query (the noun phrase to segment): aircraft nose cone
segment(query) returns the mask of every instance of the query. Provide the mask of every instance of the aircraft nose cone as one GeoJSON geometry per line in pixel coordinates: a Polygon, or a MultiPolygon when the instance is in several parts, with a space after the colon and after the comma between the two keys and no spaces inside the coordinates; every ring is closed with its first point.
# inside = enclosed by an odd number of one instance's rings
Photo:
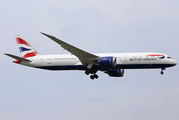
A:
{"type": "Polygon", "coordinates": [[[174,66],[178,64],[177,63],[175,60],[173,62],[174,66]]]}

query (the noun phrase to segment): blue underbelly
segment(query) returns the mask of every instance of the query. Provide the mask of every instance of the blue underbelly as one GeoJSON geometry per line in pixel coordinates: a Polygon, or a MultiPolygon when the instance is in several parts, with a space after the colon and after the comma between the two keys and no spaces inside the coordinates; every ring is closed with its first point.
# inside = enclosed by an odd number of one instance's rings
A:
{"type": "MultiPolygon", "coordinates": [[[[168,64],[117,64],[119,65],[115,65],[117,66],[112,68],[110,67],[104,67],[96,66],[91,69],[99,70],[103,70],[116,69],[142,69],[157,68],[170,67],[174,65],[168,64]]],[[[86,70],[87,68],[82,65],[77,65],[73,66],[43,66],[37,67],[37,68],[49,70],[86,70]]]]}

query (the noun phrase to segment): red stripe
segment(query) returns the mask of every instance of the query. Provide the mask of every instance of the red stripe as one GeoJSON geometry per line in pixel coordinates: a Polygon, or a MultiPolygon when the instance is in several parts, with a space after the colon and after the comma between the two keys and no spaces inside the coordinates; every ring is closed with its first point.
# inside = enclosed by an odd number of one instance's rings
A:
{"type": "Polygon", "coordinates": [[[34,52],[28,53],[21,58],[33,57],[36,56],[37,52],[36,51],[34,52]]]}
{"type": "Polygon", "coordinates": [[[17,43],[20,44],[24,44],[28,46],[30,46],[26,41],[20,38],[16,38],[17,43]]]}
{"type": "Polygon", "coordinates": [[[164,55],[154,54],[150,54],[152,55],[146,55],[149,56],[163,56],[164,58],[164,55]]]}
{"type": "Polygon", "coordinates": [[[16,63],[21,64],[19,63],[23,62],[17,59],[16,62],[16,63]]]}

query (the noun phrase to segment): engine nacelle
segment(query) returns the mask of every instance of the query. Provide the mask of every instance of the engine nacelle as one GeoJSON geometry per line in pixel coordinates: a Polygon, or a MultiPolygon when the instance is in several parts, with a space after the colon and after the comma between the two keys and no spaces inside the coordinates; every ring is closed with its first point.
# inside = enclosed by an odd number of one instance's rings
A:
{"type": "Polygon", "coordinates": [[[116,65],[116,58],[114,57],[102,57],[99,59],[99,63],[101,67],[115,67],[116,65]]]}
{"type": "Polygon", "coordinates": [[[108,71],[108,75],[112,77],[123,77],[124,73],[124,69],[121,69],[117,70],[112,70],[108,71]]]}

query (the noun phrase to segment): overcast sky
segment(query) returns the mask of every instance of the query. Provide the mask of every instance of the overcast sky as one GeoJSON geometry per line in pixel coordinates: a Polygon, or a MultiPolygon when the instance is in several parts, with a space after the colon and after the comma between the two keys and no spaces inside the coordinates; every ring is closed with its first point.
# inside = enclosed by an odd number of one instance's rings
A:
{"type": "Polygon", "coordinates": [[[179,120],[179,70],[178,66],[166,69],[164,76],[160,75],[160,69],[140,70],[125,70],[124,77],[120,78],[113,78],[99,71],[99,79],[93,81],[82,71],[49,71],[27,67],[12,63],[13,59],[2,54],[9,53],[21,56],[13,34],[20,34],[41,54],[65,54],[69,52],[63,50],[60,46],[39,32],[43,32],[57,37],[86,51],[93,53],[99,53],[138,52],[158,52],[170,55],[179,63],[179,0],[92,0],[88,1],[76,0],[32,0],[28,1],[22,0],[0,0],[0,34],[1,38],[0,51],[1,64],[0,95],[0,120],[179,120]]]}

